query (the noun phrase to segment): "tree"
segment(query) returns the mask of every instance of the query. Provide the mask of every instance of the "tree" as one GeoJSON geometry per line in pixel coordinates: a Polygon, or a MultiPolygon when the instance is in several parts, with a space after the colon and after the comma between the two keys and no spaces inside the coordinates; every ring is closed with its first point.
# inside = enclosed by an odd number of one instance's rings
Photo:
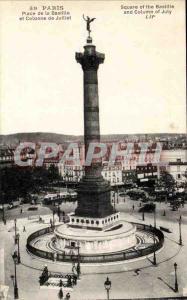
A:
{"type": "Polygon", "coordinates": [[[44,167],[34,167],[36,168],[28,167],[21,167],[16,165],[10,168],[8,167],[1,169],[0,178],[0,194],[2,203],[10,203],[20,198],[29,198],[30,194],[37,193],[44,189],[51,183],[52,183],[59,178],[58,168],[52,165],[48,170],[44,167]]]}
{"type": "Polygon", "coordinates": [[[184,173],[185,180],[184,185],[185,192],[187,193],[187,168],[184,173]]]}
{"type": "Polygon", "coordinates": [[[175,181],[173,177],[169,172],[165,171],[164,170],[161,174],[160,179],[160,184],[164,187],[169,189],[169,190],[174,188],[175,184],[175,181]]]}
{"type": "Polygon", "coordinates": [[[49,181],[53,182],[54,181],[59,180],[60,178],[58,167],[57,167],[54,165],[50,165],[49,169],[48,170],[48,175],[49,181]]]}

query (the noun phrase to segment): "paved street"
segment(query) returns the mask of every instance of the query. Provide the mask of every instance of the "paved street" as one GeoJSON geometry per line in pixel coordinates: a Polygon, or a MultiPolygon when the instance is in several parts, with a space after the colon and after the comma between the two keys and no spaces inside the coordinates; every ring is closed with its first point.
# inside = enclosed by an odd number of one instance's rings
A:
{"type": "MultiPolygon", "coordinates": [[[[35,205],[25,204],[19,207],[8,210],[6,210],[5,215],[5,216],[7,220],[18,219],[27,218],[30,216],[41,215],[39,216],[47,215],[51,214],[52,216],[52,211],[49,206],[45,206],[41,204],[35,205]],[[29,210],[29,208],[33,208],[31,207],[35,206],[39,208],[36,210],[29,210]],[[21,212],[21,208],[22,206],[22,214],[21,212]]],[[[61,205],[61,211],[63,211],[67,213],[71,211],[76,207],[76,203],[66,202],[61,205]]],[[[0,217],[2,220],[2,210],[0,213],[0,217]]]]}
{"type": "MultiPolygon", "coordinates": [[[[158,297],[184,295],[185,287],[187,290],[187,263],[186,259],[187,241],[187,204],[178,211],[172,211],[168,204],[162,203],[157,203],[157,227],[162,226],[170,229],[173,233],[165,233],[165,244],[163,248],[157,255],[157,261],[158,265],[156,267],[151,263],[152,257],[140,259],[135,261],[111,264],[106,265],[102,264],[92,265],[81,265],[81,279],[71,292],[71,299],[77,300],[82,299],[106,299],[106,292],[104,288],[104,282],[108,275],[112,282],[112,286],[110,294],[111,298],[117,299],[144,297],[158,297]],[[178,271],[179,293],[174,293],[174,262],[178,263],[178,271]],[[181,213],[182,217],[182,228],[183,246],[178,246],[179,236],[179,231],[178,220],[181,213]],[[167,216],[162,216],[165,209],[167,216]]],[[[46,263],[50,271],[61,272],[71,272],[71,265],[46,261],[33,257],[26,252],[25,247],[25,242],[28,235],[32,232],[47,225],[39,224],[37,220],[28,220],[28,217],[18,219],[17,224],[21,237],[20,239],[22,264],[18,265],[18,283],[20,299],[29,300],[34,299],[46,300],[48,299],[53,300],[58,299],[58,289],[40,289],[38,281],[41,270],[46,263]],[[23,226],[26,226],[26,232],[23,232],[23,226]]],[[[14,224],[13,220],[8,220],[6,226],[0,223],[1,247],[4,240],[5,256],[5,284],[9,285],[10,289],[9,294],[9,299],[13,299],[13,283],[10,277],[14,272],[13,261],[11,255],[14,250],[14,232],[13,228],[14,224]]],[[[139,202],[126,199],[120,198],[116,208],[121,212],[121,216],[124,220],[149,224],[153,224],[153,214],[149,213],[145,213],[145,222],[142,221],[142,214],[138,213],[139,206],[139,202]],[[132,208],[133,203],[135,207],[134,212],[132,208]]],[[[43,210],[43,217],[48,223],[51,217],[48,208],[40,208],[37,213],[41,215],[43,210]]],[[[75,209],[75,204],[67,203],[62,206],[63,211],[69,212],[75,209]]]]}

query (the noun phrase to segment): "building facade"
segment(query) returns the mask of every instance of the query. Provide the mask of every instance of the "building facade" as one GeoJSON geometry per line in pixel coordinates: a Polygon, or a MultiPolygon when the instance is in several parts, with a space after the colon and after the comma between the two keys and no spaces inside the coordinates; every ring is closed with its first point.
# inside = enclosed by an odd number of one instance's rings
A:
{"type": "Polygon", "coordinates": [[[187,180],[187,162],[181,162],[180,160],[175,162],[170,162],[167,167],[166,169],[173,177],[177,184],[181,184],[186,182],[187,180]]]}

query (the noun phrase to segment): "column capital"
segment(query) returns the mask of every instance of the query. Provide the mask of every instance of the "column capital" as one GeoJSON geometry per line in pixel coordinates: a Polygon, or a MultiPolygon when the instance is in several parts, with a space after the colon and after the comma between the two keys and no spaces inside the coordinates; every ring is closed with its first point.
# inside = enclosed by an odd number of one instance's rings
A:
{"type": "Polygon", "coordinates": [[[84,46],[84,52],[77,52],[75,56],[77,62],[81,64],[83,71],[86,71],[93,70],[97,71],[99,64],[103,63],[105,58],[105,55],[102,53],[97,52],[94,45],[88,45],[84,46]]]}

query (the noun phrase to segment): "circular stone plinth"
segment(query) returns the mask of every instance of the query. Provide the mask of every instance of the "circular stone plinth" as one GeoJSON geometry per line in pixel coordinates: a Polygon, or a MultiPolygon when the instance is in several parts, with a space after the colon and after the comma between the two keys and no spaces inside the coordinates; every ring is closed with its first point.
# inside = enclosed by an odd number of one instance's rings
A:
{"type": "Polygon", "coordinates": [[[68,254],[72,252],[72,248],[80,247],[80,254],[102,254],[106,253],[122,251],[135,246],[137,242],[135,234],[136,230],[136,226],[133,224],[124,221],[120,221],[120,222],[113,226],[112,228],[101,231],[95,230],[91,230],[80,228],[76,228],[72,227],[67,224],[63,224],[56,228],[54,232],[55,236],[55,239],[53,244],[56,250],[63,251],[68,254]]]}

